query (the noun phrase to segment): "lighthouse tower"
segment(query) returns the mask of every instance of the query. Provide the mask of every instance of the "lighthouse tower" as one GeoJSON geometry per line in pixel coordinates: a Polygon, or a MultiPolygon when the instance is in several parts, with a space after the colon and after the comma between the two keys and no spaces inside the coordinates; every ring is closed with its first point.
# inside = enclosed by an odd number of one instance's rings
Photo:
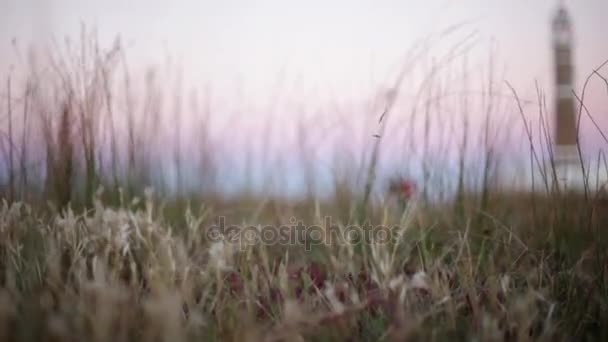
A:
{"type": "Polygon", "coordinates": [[[562,189],[568,188],[573,190],[582,184],[583,177],[578,164],[577,143],[576,112],[573,91],[572,40],[572,29],[568,12],[561,3],[552,22],[555,81],[556,85],[554,96],[555,105],[554,138],[554,158],[557,178],[556,185],[562,189]]]}

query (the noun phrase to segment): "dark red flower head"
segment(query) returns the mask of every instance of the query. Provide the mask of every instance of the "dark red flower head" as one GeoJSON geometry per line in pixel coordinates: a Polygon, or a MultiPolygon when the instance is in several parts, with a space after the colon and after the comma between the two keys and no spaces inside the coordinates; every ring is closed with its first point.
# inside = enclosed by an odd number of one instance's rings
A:
{"type": "Polygon", "coordinates": [[[414,182],[409,180],[402,180],[400,184],[400,191],[402,195],[409,198],[409,197],[413,196],[416,190],[416,186],[414,182]]]}
{"type": "Polygon", "coordinates": [[[413,196],[416,192],[416,185],[414,181],[407,179],[400,178],[390,182],[389,190],[391,193],[403,198],[409,198],[413,196]]]}

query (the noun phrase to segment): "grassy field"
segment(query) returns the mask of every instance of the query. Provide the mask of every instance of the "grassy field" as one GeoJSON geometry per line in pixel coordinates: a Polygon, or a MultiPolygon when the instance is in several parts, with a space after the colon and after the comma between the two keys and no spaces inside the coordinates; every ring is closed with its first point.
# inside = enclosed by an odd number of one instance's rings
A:
{"type": "MultiPolygon", "coordinates": [[[[303,124],[294,136],[299,145],[288,151],[302,162],[296,167],[286,167],[279,158],[245,161],[245,171],[279,169],[286,175],[301,169],[306,191],[297,196],[275,191],[270,196],[246,187],[228,196],[217,186],[230,168],[215,158],[224,151],[209,136],[212,110],[193,105],[197,122],[186,121],[181,87],[168,100],[155,73],[147,72],[139,91],[119,42],[105,51],[84,31],[81,46],[59,49],[48,58],[48,67],[22,60],[23,70],[31,70],[20,82],[10,73],[3,93],[2,159],[0,221],[0,341],[424,341],[428,340],[517,341],[608,341],[608,200],[601,184],[589,184],[584,192],[563,192],[551,186],[553,158],[542,91],[533,127],[527,127],[531,114],[523,110],[515,92],[505,101],[491,76],[479,81],[481,101],[453,95],[452,85],[473,83],[464,55],[469,41],[461,42],[438,60],[428,50],[412,51],[412,61],[425,60],[430,72],[417,85],[409,117],[397,122],[396,104],[402,81],[411,82],[405,70],[398,76],[381,109],[374,111],[365,129],[360,161],[349,165],[346,150],[356,134],[344,127],[350,118],[342,115],[335,139],[318,140],[325,145],[335,142],[333,177],[325,192],[319,195],[314,142],[303,124]],[[514,113],[527,125],[522,139],[533,174],[540,174],[533,187],[520,189],[499,184],[501,149],[513,147],[500,142],[512,127],[489,119],[505,120],[504,112],[514,113]],[[379,177],[381,146],[392,136],[407,167],[422,155],[415,189],[404,190],[399,184],[384,191],[386,178],[379,177]],[[194,145],[186,146],[182,138],[188,125],[196,126],[194,145]],[[164,162],[172,165],[172,176],[158,176],[164,162]],[[445,170],[448,158],[455,158],[455,169],[445,170]],[[470,112],[486,113],[474,122],[470,112]],[[482,128],[472,134],[475,122],[482,128]]],[[[597,172],[605,157],[600,152],[597,169],[583,171],[587,175],[597,172]]],[[[240,126],[230,126],[228,137],[236,136],[240,126]]],[[[584,119],[594,118],[581,110],[584,119]]],[[[269,124],[268,132],[279,129],[269,124]]]]}
{"type": "Polygon", "coordinates": [[[492,194],[487,211],[475,211],[475,198],[467,199],[460,209],[409,205],[402,217],[388,208],[378,208],[366,218],[376,227],[385,226],[390,238],[363,234],[364,224],[358,239],[344,233],[355,219],[347,213],[329,210],[336,203],[319,203],[313,199],[293,204],[282,201],[254,201],[247,203],[204,203],[199,207],[165,207],[150,195],[141,202],[106,208],[99,199],[88,212],[53,214],[21,204],[3,204],[0,215],[1,287],[0,333],[3,340],[109,341],[257,340],[261,341],[324,340],[604,340],[607,336],[608,263],[605,228],[608,221],[605,198],[588,202],[575,195],[552,199],[517,195],[492,194]],[[225,216],[245,231],[247,226],[290,224],[292,214],[306,224],[337,232],[331,240],[312,235],[298,244],[247,238],[235,233],[220,240],[206,232],[228,208],[241,208],[239,215],[225,216]],[[332,218],[332,227],[327,227],[327,215],[332,218]]]}

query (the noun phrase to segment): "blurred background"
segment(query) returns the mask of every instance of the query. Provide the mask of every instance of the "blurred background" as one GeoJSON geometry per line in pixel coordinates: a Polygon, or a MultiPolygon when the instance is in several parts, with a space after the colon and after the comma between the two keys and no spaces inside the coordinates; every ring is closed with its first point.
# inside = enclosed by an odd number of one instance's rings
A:
{"type": "MultiPolygon", "coordinates": [[[[46,192],[53,174],[65,173],[56,160],[69,159],[70,187],[87,197],[100,185],[134,189],[150,186],[165,194],[219,193],[225,196],[252,193],[269,193],[282,196],[330,196],[338,185],[362,190],[372,164],[377,176],[373,192],[381,195],[391,177],[411,178],[426,195],[442,200],[465,188],[474,191],[486,186],[530,186],[530,149],[526,128],[528,124],[540,161],[546,160],[550,149],[546,132],[551,132],[554,92],[554,68],[551,26],[559,1],[492,0],[432,1],[404,0],[309,1],[261,0],[192,1],[130,0],[5,0],[0,3],[0,94],[3,165],[0,176],[4,187],[14,193],[46,192]]],[[[593,73],[608,57],[606,41],[608,2],[602,0],[564,1],[572,20],[574,88],[580,97],[587,76],[592,75],[583,95],[587,114],[580,118],[581,145],[586,156],[600,166],[606,141],[598,128],[608,127],[608,88],[604,80],[593,73]]]]}

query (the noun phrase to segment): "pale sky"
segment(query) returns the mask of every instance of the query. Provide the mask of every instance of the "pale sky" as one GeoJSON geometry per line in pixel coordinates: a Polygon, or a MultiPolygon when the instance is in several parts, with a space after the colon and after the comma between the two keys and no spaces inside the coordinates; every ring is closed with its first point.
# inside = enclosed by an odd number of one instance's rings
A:
{"type": "MultiPolygon", "coordinates": [[[[0,0],[0,63],[4,69],[14,56],[11,41],[15,37],[20,46],[46,45],[51,37],[60,41],[67,35],[77,41],[81,23],[97,30],[100,41],[108,46],[118,34],[127,47],[130,64],[136,71],[150,64],[161,65],[169,56],[180,65],[188,82],[195,87],[212,87],[216,96],[227,102],[238,101],[253,108],[267,102],[279,86],[287,106],[295,104],[317,106],[320,98],[355,103],[359,97],[381,87],[388,87],[387,81],[403,61],[403,56],[417,40],[433,37],[448,28],[460,25],[455,34],[436,43],[438,54],[470,34],[474,34],[470,54],[471,66],[483,65],[492,49],[500,79],[496,81],[503,88],[505,80],[513,84],[523,98],[535,98],[535,81],[550,95],[553,88],[550,24],[558,1],[547,0],[219,0],[0,0]]],[[[590,72],[608,58],[608,19],[608,0],[566,0],[574,26],[575,44],[574,63],[578,88],[590,72]]],[[[608,124],[608,98],[604,85],[595,82],[589,92],[588,104],[603,124],[608,124]]],[[[283,120],[291,120],[295,114],[284,113],[283,120]]]]}
{"type": "MultiPolygon", "coordinates": [[[[132,45],[129,54],[152,60],[169,53],[183,60],[190,73],[208,76],[210,72],[225,78],[227,72],[240,73],[247,79],[263,78],[287,65],[307,73],[308,78],[319,77],[324,81],[348,80],[395,61],[416,40],[456,24],[469,23],[463,30],[478,30],[480,46],[489,46],[490,38],[495,40],[498,54],[506,63],[509,78],[522,85],[532,78],[545,80],[550,69],[549,23],[557,1],[547,0],[311,0],[304,1],[282,0],[228,0],[216,1],[194,0],[2,0],[0,4],[0,43],[10,49],[9,40],[15,36],[21,41],[43,40],[50,35],[61,38],[65,35],[77,36],[81,23],[98,29],[101,39],[110,42],[117,34],[132,45]]],[[[608,45],[604,34],[608,31],[608,0],[569,0],[569,7],[575,25],[577,71],[586,72],[608,57],[608,45]]]]}

